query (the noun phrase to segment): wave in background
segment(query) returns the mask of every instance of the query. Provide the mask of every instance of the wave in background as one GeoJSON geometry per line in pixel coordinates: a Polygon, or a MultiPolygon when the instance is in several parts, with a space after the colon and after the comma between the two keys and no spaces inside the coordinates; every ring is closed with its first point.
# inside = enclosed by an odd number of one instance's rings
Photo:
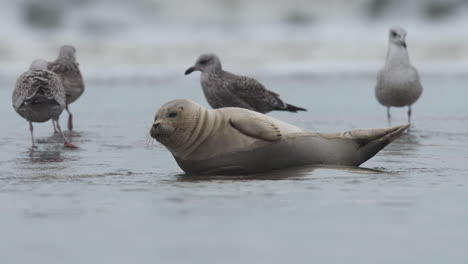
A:
{"type": "Polygon", "coordinates": [[[277,0],[203,0],[197,1],[113,0],[45,0],[41,1],[23,0],[16,2],[0,2],[0,15],[3,21],[0,25],[0,74],[4,77],[15,76],[26,69],[33,58],[42,57],[50,60],[56,57],[58,48],[61,44],[74,44],[78,49],[78,57],[88,78],[110,78],[114,76],[149,76],[158,77],[179,76],[202,52],[215,52],[219,54],[226,67],[233,71],[255,74],[330,74],[354,72],[374,74],[383,63],[387,46],[387,32],[389,27],[396,24],[404,26],[408,31],[407,40],[412,60],[422,72],[427,74],[468,73],[468,36],[465,32],[468,27],[468,1],[464,0],[408,0],[331,0],[327,1],[277,0]]]}

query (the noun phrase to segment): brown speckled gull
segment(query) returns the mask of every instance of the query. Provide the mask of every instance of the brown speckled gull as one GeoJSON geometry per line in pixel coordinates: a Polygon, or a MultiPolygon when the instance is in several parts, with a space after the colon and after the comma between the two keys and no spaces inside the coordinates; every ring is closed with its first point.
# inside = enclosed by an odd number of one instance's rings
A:
{"type": "Polygon", "coordinates": [[[195,65],[186,70],[185,75],[197,70],[201,72],[201,84],[205,97],[212,108],[233,107],[239,107],[262,113],[266,113],[274,110],[295,112],[300,111],[306,111],[306,109],[294,106],[286,103],[282,101],[278,94],[268,90],[260,83],[256,80],[252,78],[233,74],[223,70],[219,58],[214,54],[202,54],[197,60],[195,65]]]}
{"type": "Polygon", "coordinates": [[[58,123],[58,118],[64,109],[66,104],[65,93],[61,80],[55,73],[47,70],[47,61],[40,59],[36,59],[31,65],[28,71],[22,74],[17,80],[15,88],[13,92],[12,100],[15,111],[29,122],[29,126],[31,135],[33,149],[35,145],[33,134],[33,127],[32,122],[45,122],[52,119],[54,123],[63,137],[65,146],[75,148],[63,134],[58,123]]]}
{"type": "Polygon", "coordinates": [[[68,113],[69,116],[68,121],[68,129],[71,131],[73,128],[73,123],[72,114],[69,110],[69,105],[78,99],[83,93],[85,89],[84,83],[81,72],[80,73],[79,65],[76,60],[76,50],[73,46],[65,45],[61,47],[58,58],[54,61],[48,64],[48,69],[54,72],[59,75],[62,81],[65,90],[66,96],[66,104],[65,109],[68,113]]]}

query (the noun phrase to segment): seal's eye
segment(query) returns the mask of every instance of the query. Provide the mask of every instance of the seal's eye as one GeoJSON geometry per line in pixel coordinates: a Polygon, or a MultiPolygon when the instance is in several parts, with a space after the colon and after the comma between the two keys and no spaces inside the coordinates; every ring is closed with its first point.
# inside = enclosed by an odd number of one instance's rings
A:
{"type": "Polygon", "coordinates": [[[175,112],[172,112],[167,115],[169,118],[174,118],[179,114],[175,112]]]}

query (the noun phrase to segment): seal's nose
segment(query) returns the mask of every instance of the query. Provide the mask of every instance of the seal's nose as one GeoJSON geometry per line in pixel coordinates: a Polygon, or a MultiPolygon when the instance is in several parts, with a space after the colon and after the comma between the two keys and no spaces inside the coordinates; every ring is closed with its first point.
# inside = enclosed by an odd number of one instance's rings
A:
{"type": "Polygon", "coordinates": [[[150,131],[151,138],[152,137],[156,139],[158,134],[158,128],[160,124],[160,122],[154,122],[150,131]]]}

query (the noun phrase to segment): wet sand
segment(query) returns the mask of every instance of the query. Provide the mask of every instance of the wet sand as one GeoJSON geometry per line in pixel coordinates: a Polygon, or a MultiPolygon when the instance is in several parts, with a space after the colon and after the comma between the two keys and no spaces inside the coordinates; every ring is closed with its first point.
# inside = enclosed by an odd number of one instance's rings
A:
{"type": "MultiPolygon", "coordinates": [[[[468,77],[423,76],[424,93],[413,109],[413,125],[412,130],[359,168],[317,167],[300,168],[242,177],[189,177],[183,174],[168,151],[156,142],[147,143],[146,138],[156,109],[170,99],[187,98],[206,105],[197,77],[132,82],[90,82],[83,97],[70,107],[74,114],[76,131],[71,134],[71,139],[80,148],[76,150],[63,149],[60,136],[54,136],[51,123],[35,124],[35,134],[39,148],[31,151],[28,124],[13,111],[10,100],[13,87],[10,80],[0,87],[2,126],[0,133],[0,254],[3,263],[283,263],[461,263],[467,261],[468,203],[468,106],[466,102],[468,77]]],[[[306,113],[271,113],[274,117],[311,130],[326,132],[340,131],[361,127],[387,127],[386,111],[374,98],[374,77],[346,76],[275,78],[267,75],[259,78],[268,88],[281,94],[285,101],[308,108],[306,113]]],[[[406,109],[392,109],[393,125],[406,123],[406,109]]],[[[66,113],[60,121],[65,128],[66,113]]]]}

